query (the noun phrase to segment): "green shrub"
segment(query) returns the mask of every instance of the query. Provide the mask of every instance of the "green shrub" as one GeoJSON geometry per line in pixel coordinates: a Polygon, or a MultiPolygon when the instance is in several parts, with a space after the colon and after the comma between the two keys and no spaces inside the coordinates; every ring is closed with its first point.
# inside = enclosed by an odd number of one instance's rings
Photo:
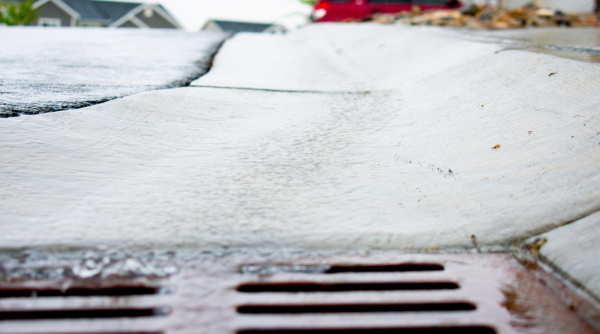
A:
{"type": "Polygon", "coordinates": [[[26,0],[20,3],[10,2],[4,2],[0,3],[0,24],[3,24],[11,26],[18,25],[25,25],[36,19],[37,15],[33,7],[34,0],[26,0]]]}

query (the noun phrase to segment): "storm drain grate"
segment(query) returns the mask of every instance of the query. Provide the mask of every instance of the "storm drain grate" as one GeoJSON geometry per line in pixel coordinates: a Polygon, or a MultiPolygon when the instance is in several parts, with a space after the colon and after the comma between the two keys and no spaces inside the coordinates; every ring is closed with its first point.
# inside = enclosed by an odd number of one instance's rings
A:
{"type": "Polygon", "coordinates": [[[111,282],[104,282],[100,280],[83,280],[75,286],[69,286],[74,282],[34,282],[37,286],[32,287],[14,286],[3,286],[0,290],[0,333],[21,333],[20,328],[28,329],[27,333],[66,333],[71,325],[78,322],[82,324],[87,323],[90,330],[78,330],[72,333],[85,334],[161,334],[161,331],[120,331],[118,326],[113,326],[115,330],[102,330],[102,321],[130,321],[134,319],[144,319],[168,316],[171,312],[171,307],[160,304],[160,297],[174,292],[168,288],[152,286],[118,285],[106,286],[111,282]],[[16,328],[11,331],[4,331],[11,328],[16,328]]]}
{"type": "Polygon", "coordinates": [[[535,266],[527,268],[507,255],[411,255],[384,252],[365,255],[335,254],[259,254],[237,253],[216,256],[204,254],[183,259],[168,259],[169,263],[179,266],[179,274],[164,278],[118,278],[56,279],[49,281],[0,282],[0,334],[245,334],[367,334],[455,334],[562,333],[597,333],[576,315],[577,308],[554,297],[531,271],[535,266]]]}
{"type": "Polygon", "coordinates": [[[372,318],[376,318],[383,313],[391,313],[397,318],[404,318],[406,325],[419,320],[419,312],[430,318],[442,315],[446,317],[446,323],[450,319],[449,314],[458,313],[458,317],[477,310],[477,304],[461,290],[459,282],[464,280],[445,273],[444,265],[437,263],[416,263],[412,263],[309,266],[282,265],[278,266],[260,265],[243,266],[240,272],[259,274],[269,272],[279,273],[280,278],[271,277],[268,282],[245,283],[238,286],[237,291],[242,294],[253,294],[245,303],[237,307],[237,312],[242,315],[286,315],[288,319],[282,318],[278,319],[279,327],[247,329],[238,330],[237,334],[351,333],[446,334],[455,333],[478,334],[497,334],[494,326],[485,325],[478,321],[467,320],[471,325],[465,325],[457,320],[455,326],[436,326],[436,320],[426,324],[426,319],[421,319],[422,326],[397,326],[398,320],[391,321],[386,328],[386,318],[379,319],[380,323],[375,326],[360,322],[360,316],[372,318]],[[337,322],[334,318],[327,319],[323,316],[331,314],[346,317],[348,322],[326,328],[322,326],[323,322],[337,322]],[[304,318],[305,324],[299,328],[289,327],[286,323],[302,315],[310,315],[314,318],[304,318]],[[295,278],[284,277],[296,273],[295,278]],[[308,274],[301,277],[300,272],[308,274]],[[347,325],[354,323],[354,327],[347,325]]]}

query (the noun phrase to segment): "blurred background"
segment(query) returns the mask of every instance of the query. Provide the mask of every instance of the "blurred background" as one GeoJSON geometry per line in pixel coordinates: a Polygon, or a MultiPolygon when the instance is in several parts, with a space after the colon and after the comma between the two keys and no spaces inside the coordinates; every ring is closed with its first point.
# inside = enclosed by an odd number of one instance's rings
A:
{"type": "MultiPolygon", "coordinates": [[[[454,9],[455,13],[437,14],[433,16],[445,16],[443,21],[433,25],[468,26],[472,28],[509,28],[533,26],[549,26],[542,20],[551,17],[553,25],[576,26],[598,26],[598,17],[573,18],[564,16],[571,13],[589,13],[600,10],[600,0],[461,0],[415,0],[411,1],[379,0],[372,3],[360,1],[332,1],[302,0],[162,0],[155,1],[122,0],[0,0],[0,25],[12,25],[131,28],[175,28],[190,31],[205,30],[223,32],[238,32],[242,31],[280,33],[297,29],[308,22],[316,4],[314,18],[319,21],[343,21],[353,19],[374,19],[382,23],[390,23],[389,17],[382,19],[377,17],[377,13],[388,14],[413,11],[411,5],[415,5],[425,10],[443,10],[454,9]],[[456,9],[481,21],[494,21],[493,25],[467,24],[467,18],[457,21],[456,9]],[[506,15],[493,10],[493,8],[507,10],[522,8],[506,15]],[[356,13],[366,10],[367,15],[356,13]]],[[[436,21],[429,17],[422,20],[398,23],[420,24],[424,21],[436,21]]]]}
{"type": "Polygon", "coordinates": [[[302,3],[298,0],[160,0],[159,2],[178,19],[185,30],[192,31],[199,31],[209,19],[252,22],[276,23],[284,26],[288,29],[292,29],[305,23],[312,10],[311,6],[302,3]]]}

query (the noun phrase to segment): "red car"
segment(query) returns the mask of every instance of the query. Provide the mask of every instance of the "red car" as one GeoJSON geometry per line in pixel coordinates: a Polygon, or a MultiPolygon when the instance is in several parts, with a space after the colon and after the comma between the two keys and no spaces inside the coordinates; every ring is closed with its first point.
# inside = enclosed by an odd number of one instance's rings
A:
{"type": "Polygon", "coordinates": [[[351,19],[365,19],[375,14],[384,13],[396,13],[404,11],[410,11],[413,6],[417,6],[423,10],[444,9],[456,9],[462,6],[460,2],[456,0],[319,0],[314,9],[312,17],[313,21],[318,22],[324,22],[339,21],[351,19]]]}

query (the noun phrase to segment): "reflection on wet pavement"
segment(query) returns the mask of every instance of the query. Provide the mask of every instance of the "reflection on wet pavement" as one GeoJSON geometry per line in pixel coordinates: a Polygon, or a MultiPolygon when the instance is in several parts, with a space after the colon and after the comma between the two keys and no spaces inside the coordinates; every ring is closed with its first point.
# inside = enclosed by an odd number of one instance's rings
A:
{"type": "Polygon", "coordinates": [[[483,37],[494,42],[499,42],[507,46],[507,49],[519,49],[548,54],[560,57],[582,61],[600,63],[600,29],[592,28],[532,28],[530,29],[492,30],[470,31],[467,34],[472,36],[483,37]]]}

